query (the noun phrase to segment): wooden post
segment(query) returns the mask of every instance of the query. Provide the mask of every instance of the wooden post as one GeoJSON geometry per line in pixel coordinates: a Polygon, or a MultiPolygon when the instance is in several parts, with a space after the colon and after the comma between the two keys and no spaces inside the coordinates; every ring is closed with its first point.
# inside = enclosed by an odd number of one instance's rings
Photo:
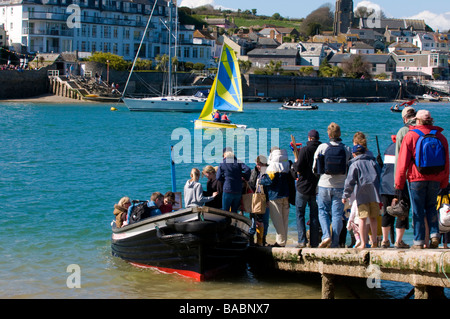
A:
{"type": "Polygon", "coordinates": [[[295,157],[295,161],[299,160],[298,159],[298,150],[296,144],[295,138],[292,134],[291,136],[291,140],[293,144],[293,152],[295,157]]]}
{"type": "Polygon", "coordinates": [[[335,298],[334,289],[334,275],[323,273],[322,276],[322,299],[333,299],[335,298]]]}

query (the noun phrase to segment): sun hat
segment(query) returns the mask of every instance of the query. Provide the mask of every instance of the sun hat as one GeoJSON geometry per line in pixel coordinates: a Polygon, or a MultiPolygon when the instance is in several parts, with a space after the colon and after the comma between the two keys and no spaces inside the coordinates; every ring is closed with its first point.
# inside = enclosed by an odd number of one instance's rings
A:
{"type": "Polygon", "coordinates": [[[415,112],[415,109],[413,107],[409,106],[405,107],[402,111],[402,118],[406,117],[406,116],[409,112],[411,110],[415,112]]]}
{"type": "Polygon", "coordinates": [[[430,112],[427,110],[419,110],[416,114],[416,119],[425,120],[431,120],[432,118],[430,112]]]}

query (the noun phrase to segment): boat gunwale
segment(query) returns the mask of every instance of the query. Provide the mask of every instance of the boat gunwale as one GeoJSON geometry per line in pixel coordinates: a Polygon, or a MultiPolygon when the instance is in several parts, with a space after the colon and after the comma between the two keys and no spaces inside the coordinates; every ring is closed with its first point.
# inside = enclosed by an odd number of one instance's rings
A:
{"type": "Polygon", "coordinates": [[[112,228],[113,233],[119,234],[125,232],[129,231],[147,224],[158,222],[169,219],[181,217],[187,215],[194,213],[207,213],[219,215],[225,217],[229,217],[240,221],[246,223],[250,228],[251,224],[251,220],[244,216],[237,213],[232,212],[228,212],[220,209],[204,206],[202,207],[197,207],[185,208],[177,211],[151,217],[142,220],[135,223],[118,228],[114,226],[112,228]]]}

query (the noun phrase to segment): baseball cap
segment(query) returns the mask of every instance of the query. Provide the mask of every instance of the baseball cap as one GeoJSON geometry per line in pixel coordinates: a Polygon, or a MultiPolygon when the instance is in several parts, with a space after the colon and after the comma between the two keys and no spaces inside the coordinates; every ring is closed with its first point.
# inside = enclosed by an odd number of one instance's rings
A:
{"type": "Polygon", "coordinates": [[[352,151],[352,153],[365,153],[366,150],[365,147],[359,144],[358,145],[354,145],[352,151]]]}
{"type": "Polygon", "coordinates": [[[432,118],[430,112],[427,110],[419,110],[416,114],[416,119],[427,120],[431,120],[432,118]]]}
{"type": "Polygon", "coordinates": [[[316,139],[319,139],[319,135],[318,131],[317,131],[313,129],[309,131],[308,136],[308,137],[312,137],[316,139]]]}
{"type": "Polygon", "coordinates": [[[409,107],[405,107],[402,111],[402,118],[406,117],[406,115],[410,112],[415,112],[415,109],[413,107],[407,106],[409,107]]]}

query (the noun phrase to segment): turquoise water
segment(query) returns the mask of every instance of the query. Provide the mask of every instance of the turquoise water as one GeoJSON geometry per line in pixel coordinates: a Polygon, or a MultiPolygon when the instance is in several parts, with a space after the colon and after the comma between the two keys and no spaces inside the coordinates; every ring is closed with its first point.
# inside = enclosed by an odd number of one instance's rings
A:
{"type": "MultiPolygon", "coordinates": [[[[193,122],[196,114],[168,113],[142,113],[130,112],[121,104],[114,113],[107,104],[79,104],[55,105],[12,103],[0,103],[0,207],[2,214],[0,229],[0,287],[0,298],[251,298],[255,296],[267,298],[320,298],[321,288],[320,278],[308,276],[259,276],[249,270],[240,276],[204,283],[194,283],[190,280],[149,270],[137,269],[110,255],[110,223],[113,218],[113,206],[123,195],[137,199],[147,199],[153,191],[165,192],[171,189],[170,146],[180,142],[179,138],[171,139],[172,133],[183,128],[194,138],[193,122]],[[81,288],[68,289],[67,280],[72,273],[66,269],[71,264],[79,265],[81,272],[81,288]]],[[[390,143],[390,138],[401,126],[401,114],[388,111],[391,104],[321,104],[318,111],[289,111],[280,109],[280,103],[247,103],[244,114],[233,114],[230,119],[256,129],[259,139],[264,129],[278,129],[280,147],[289,148],[290,134],[294,135],[298,142],[306,143],[307,132],[314,128],[325,138],[328,123],[333,121],[341,125],[343,143],[350,144],[354,133],[360,129],[368,136],[370,150],[377,154],[375,136],[379,138],[381,153],[390,143]]],[[[364,282],[356,281],[353,286],[363,296],[379,298],[403,298],[412,286],[383,281],[382,288],[375,291],[364,288],[364,282]]],[[[444,134],[450,137],[450,103],[426,103],[416,107],[430,110],[437,124],[445,129],[444,134]]],[[[176,165],[177,189],[181,191],[192,167],[202,167],[210,162],[197,163],[181,163],[176,165]]],[[[291,207],[289,245],[295,245],[296,235],[294,208],[291,207]]],[[[336,298],[354,298],[348,290],[339,287],[336,298]]],[[[247,154],[244,159],[250,167],[254,167],[254,158],[247,154]]],[[[405,241],[412,244],[412,237],[409,230],[405,241]]],[[[191,159],[199,150],[191,147],[191,159]]],[[[205,140],[203,146],[209,145],[211,141],[205,140]]],[[[271,225],[269,238],[275,229],[271,225]]]]}

